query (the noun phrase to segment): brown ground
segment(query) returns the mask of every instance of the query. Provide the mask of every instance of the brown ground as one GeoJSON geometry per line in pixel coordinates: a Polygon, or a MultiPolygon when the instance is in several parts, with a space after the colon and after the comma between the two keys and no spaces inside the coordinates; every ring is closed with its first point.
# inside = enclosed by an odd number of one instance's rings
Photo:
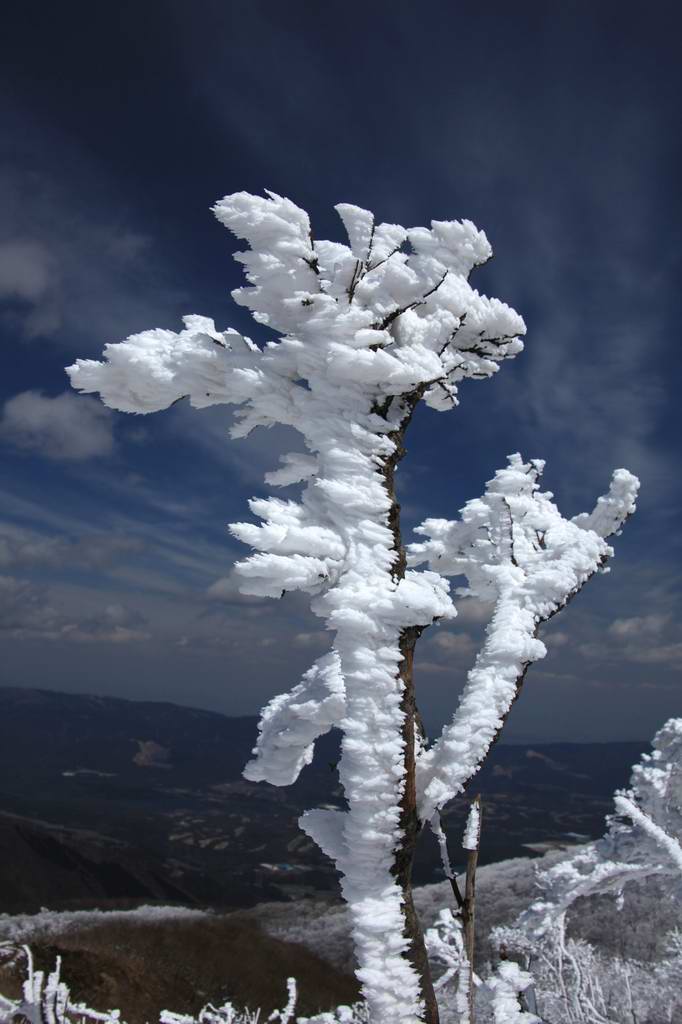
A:
{"type": "MultiPolygon", "coordinates": [[[[228,999],[237,1007],[261,1007],[264,1016],[287,1003],[286,980],[291,975],[297,978],[299,994],[298,1013],[309,1015],[359,998],[355,979],[335,969],[301,946],[269,937],[255,925],[232,916],[192,921],[168,920],[161,922],[121,922],[70,929],[58,938],[31,940],[36,968],[51,970],[58,954],[63,959],[62,978],[69,984],[74,1001],[82,1001],[97,1010],[120,1008],[122,1019],[130,1024],[157,1022],[161,1009],[194,1014],[208,1001],[218,1005],[228,999]]],[[[0,991],[10,997],[17,997],[25,963],[23,955],[13,964],[0,965],[0,991]]]]}

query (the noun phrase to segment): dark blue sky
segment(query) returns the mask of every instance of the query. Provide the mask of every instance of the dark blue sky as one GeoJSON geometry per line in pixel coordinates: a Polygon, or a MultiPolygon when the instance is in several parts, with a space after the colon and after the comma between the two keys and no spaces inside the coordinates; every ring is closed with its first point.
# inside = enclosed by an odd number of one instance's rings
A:
{"type": "MultiPolygon", "coordinates": [[[[527,350],[492,381],[463,387],[460,409],[446,415],[419,410],[400,482],[408,526],[428,515],[451,516],[513,451],[547,459],[546,481],[566,515],[588,508],[621,464],[642,477],[640,510],[619,540],[611,574],[599,578],[545,631],[551,655],[533,669],[509,726],[508,737],[591,739],[647,736],[670,714],[680,714],[679,378],[680,148],[679,7],[673,3],[492,3],[218,2],[64,3],[14,3],[4,14],[0,68],[0,354],[0,606],[1,682],[178,701],[235,713],[253,713],[266,697],[291,685],[328,642],[304,601],[291,595],[279,603],[239,599],[228,573],[239,550],[224,524],[245,516],[245,498],[265,491],[261,478],[290,443],[283,433],[261,432],[248,441],[228,442],[229,411],[177,408],[144,420],[107,412],[96,400],[67,394],[63,366],[147,326],[178,327],[181,314],[199,313],[261,337],[228,293],[241,282],[234,241],[208,211],[215,199],[234,190],[275,189],[309,210],[317,237],[343,238],[332,204],[350,201],[407,226],[467,216],[488,233],[496,258],[477,274],[476,286],[511,303],[528,322],[527,350]]],[[[427,721],[434,725],[447,714],[473,656],[480,623],[477,608],[463,608],[456,624],[426,632],[417,675],[427,721]]]]}

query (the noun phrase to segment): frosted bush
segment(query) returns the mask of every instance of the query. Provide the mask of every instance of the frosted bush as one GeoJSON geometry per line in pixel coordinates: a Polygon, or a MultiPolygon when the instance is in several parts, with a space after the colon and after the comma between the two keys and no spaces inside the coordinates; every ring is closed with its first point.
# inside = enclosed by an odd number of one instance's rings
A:
{"type": "MultiPolygon", "coordinates": [[[[579,920],[585,902],[608,893],[622,908],[630,886],[656,882],[649,899],[662,898],[678,907],[678,920],[682,913],[682,718],[672,718],[654,736],[652,753],[643,755],[640,763],[633,768],[629,789],[617,791],[614,797],[616,814],[608,817],[605,837],[584,847],[537,876],[543,894],[521,915],[513,927],[496,929],[495,942],[520,956],[533,970],[539,1007],[548,1020],[561,1020],[571,1024],[658,1024],[682,1020],[682,941],[678,930],[658,939],[665,952],[649,948],[656,958],[647,960],[645,946],[633,932],[628,956],[614,956],[581,939],[566,936],[571,917],[579,920]]],[[[638,906],[646,906],[640,894],[638,906]]]]}

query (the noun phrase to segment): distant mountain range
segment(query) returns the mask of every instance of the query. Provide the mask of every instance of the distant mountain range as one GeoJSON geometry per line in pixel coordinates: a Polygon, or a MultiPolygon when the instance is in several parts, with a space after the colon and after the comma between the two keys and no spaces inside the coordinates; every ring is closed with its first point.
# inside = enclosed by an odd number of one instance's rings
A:
{"type": "MultiPolygon", "coordinates": [[[[283,790],[242,780],[241,771],[255,741],[257,722],[253,717],[236,718],[166,703],[138,702],[33,689],[0,688],[0,911],[15,913],[48,906],[52,909],[123,906],[156,901],[237,908],[268,900],[336,892],[338,880],[330,864],[298,829],[297,818],[304,809],[322,804],[344,806],[337,775],[338,738],[334,733],[320,740],[314,764],[305,769],[296,784],[283,790]]],[[[497,745],[476,783],[484,804],[482,862],[491,862],[602,834],[614,788],[627,783],[630,767],[649,743],[497,745]]],[[[431,837],[423,837],[414,874],[420,884],[440,878],[439,858],[431,837]]],[[[455,863],[467,804],[460,800],[444,815],[455,863]]]]}

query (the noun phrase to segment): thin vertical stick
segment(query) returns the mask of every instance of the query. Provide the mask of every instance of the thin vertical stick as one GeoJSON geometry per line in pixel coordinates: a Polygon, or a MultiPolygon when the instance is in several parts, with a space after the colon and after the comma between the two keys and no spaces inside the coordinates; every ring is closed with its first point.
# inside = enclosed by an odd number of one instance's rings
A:
{"type": "Polygon", "coordinates": [[[468,963],[469,979],[469,1024],[474,1024],[474,998],[475,994],[474,977],[475,915],[475,882],[480,843],[481,823],[481,800],[479,794],[473,802],[470,811],[465,834],[464,845],[468,852],[465,881],[465,892],[461,910],[464,942],[464,947],[468,963]]]}

